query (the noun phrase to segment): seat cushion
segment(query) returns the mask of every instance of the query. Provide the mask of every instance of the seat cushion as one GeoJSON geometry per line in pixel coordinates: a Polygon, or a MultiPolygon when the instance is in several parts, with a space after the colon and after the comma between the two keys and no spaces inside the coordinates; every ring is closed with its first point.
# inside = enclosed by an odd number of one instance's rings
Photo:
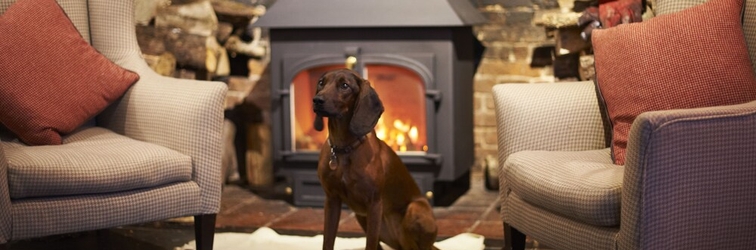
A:
{"type": "Polygon", "coordinates": [[[27,146],[19,141],[1,142],[9,164],[8,177],[11,198],[15,199],[48,196],[76,195],[114,192],[146,188],[190,180],[192,175],[192,159],[188,156],[164,147],[131,139],[100,127],[93,127],[78,131],[63,138],[63,145],[45,146],[27,146]]]}
{"type": "Polygon", "coordinates": [[[505,163],[504,179],[509,182],[511,190],[525,201],[533,205],[581,222],[598,226],[619,226],[620,213],[621,191],[624,167],[612,164],[609,148],[600,150],[563,152],[547,151],[523,151],[511,154],[505,163]]]}

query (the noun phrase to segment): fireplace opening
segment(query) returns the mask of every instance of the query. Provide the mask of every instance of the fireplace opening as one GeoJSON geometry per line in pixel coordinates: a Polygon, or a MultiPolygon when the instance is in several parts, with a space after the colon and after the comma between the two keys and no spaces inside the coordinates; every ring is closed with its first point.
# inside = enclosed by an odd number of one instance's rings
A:
{"type": "Polygon", "coordinates": [[[313,130],[314,115],[311,105],[316,83],[323,73],[338,68],[352,68],[370,81],[383,102],[384,112],[375,129],[377,135],[397,152],[418,186],[434,206],[449,205],[470,188],[470,170],[474,163],[473,120],[473,76],[483,48],[473,34],[472,25],[486,20],[468,1],[440,0],[417,1],[389,0],[340,1],[334,0],[308,1],[278,0],[256,24],[269,30],[270,37],[271,115],[271,129],[272,157],[275,175],[286,180],[288,193],[296,206],[322,206],[326,198],[317,178],[318,153],[329,134],[313,130]]]}
{"type": "MultiPolygon", "coordinates": [[[[429,149],[427,140],[426,117],[426,99],[425,82],[417,73],[409,69],[399,66],[384,64],[366,64],[362,71],[362,76],[368,80],[379,96],[384,106],[384,111],[375,128],[376,136],[385,142],[400,155],[415,154],[425,154],[429,149]]],[[[315,115],[312,109],[312,98],[315,94],[317,80],[326,72],[345,67],[341,65],[326,65],[303,70],[296,74],[291,84],[293,121],[292,128],[294,152],[319,151],[327,138],[327,132],[316,131],[313,127],[315,115]]]]}

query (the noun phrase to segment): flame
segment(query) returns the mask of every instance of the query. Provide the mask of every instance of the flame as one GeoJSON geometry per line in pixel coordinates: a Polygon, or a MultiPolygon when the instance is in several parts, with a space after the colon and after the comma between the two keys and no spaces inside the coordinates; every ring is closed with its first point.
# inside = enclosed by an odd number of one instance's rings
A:
{"type": "Polygon", "coordinates": [[[419,135],[418,130],[416,126],[412,126],[408,132],[408,135],[411,141],[411,142],[416,143],[418,139],[419,135]]]}

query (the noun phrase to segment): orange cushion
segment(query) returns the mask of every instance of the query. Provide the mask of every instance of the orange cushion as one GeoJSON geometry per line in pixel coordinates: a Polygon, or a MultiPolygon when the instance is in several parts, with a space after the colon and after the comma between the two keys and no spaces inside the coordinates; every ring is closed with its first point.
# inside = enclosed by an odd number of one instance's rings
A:
{"type": "Polygon", "coordinates": [[[756,78],[752,70],[741,24],[743,0],[712,0],[707,3],[675,13],[656,17],[644,22],[620,25],[609,29],[593,31],[592,42],[594,47],[596,76],[599,93],[604,102],[612,128],[612,152],[615,164],[623,165],[630,127],[636,117],[643,112],[658,110],[683,109],[744,103],[756,99],[756,78]]]}
{"type": "Polygon", "coordinates": [[[55,145],[61,143],[61,134],[69,133],[100,112],[124,93],[140,77],[135,73],[124,69],[113,63],[88,44],[80,35],[59,5],[53,0],[18,0],[0,18],[0,73],[0,121],[26,143],[32,145],[55,145]]]}

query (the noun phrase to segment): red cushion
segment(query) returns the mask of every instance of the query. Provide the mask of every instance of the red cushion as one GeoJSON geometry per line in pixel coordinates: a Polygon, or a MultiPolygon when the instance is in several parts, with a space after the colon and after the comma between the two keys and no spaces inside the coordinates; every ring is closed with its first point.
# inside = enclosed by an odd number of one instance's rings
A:
{"type": "Polygon", "coordinates": [[[59,5],[53,0],[19,0],[9,8],[0,18],[0,72],[0,121],[26,143],[32,145],[55,145],[61,143],[61,134],[69,133],[100,112],[124,93],[140,77],[135,73],[124,69],[114,64],[88,44],[80,35],[59,5]]]}
{"type": "Polygon", "coordinates": [[[609,29],[593,31],[592,40],[594,48],[597,85],[612,125],[612,151],[615,164],[624,165],[625,153],[630,127],[636,117],[643,112],[657,110],[682,109],[743,103],[756,99],[756,78],[752,69],[741,25],[742,0],[712,0],[707,3],[675,13],[656,17],[642,23],[625,24],[609,29]]]}

